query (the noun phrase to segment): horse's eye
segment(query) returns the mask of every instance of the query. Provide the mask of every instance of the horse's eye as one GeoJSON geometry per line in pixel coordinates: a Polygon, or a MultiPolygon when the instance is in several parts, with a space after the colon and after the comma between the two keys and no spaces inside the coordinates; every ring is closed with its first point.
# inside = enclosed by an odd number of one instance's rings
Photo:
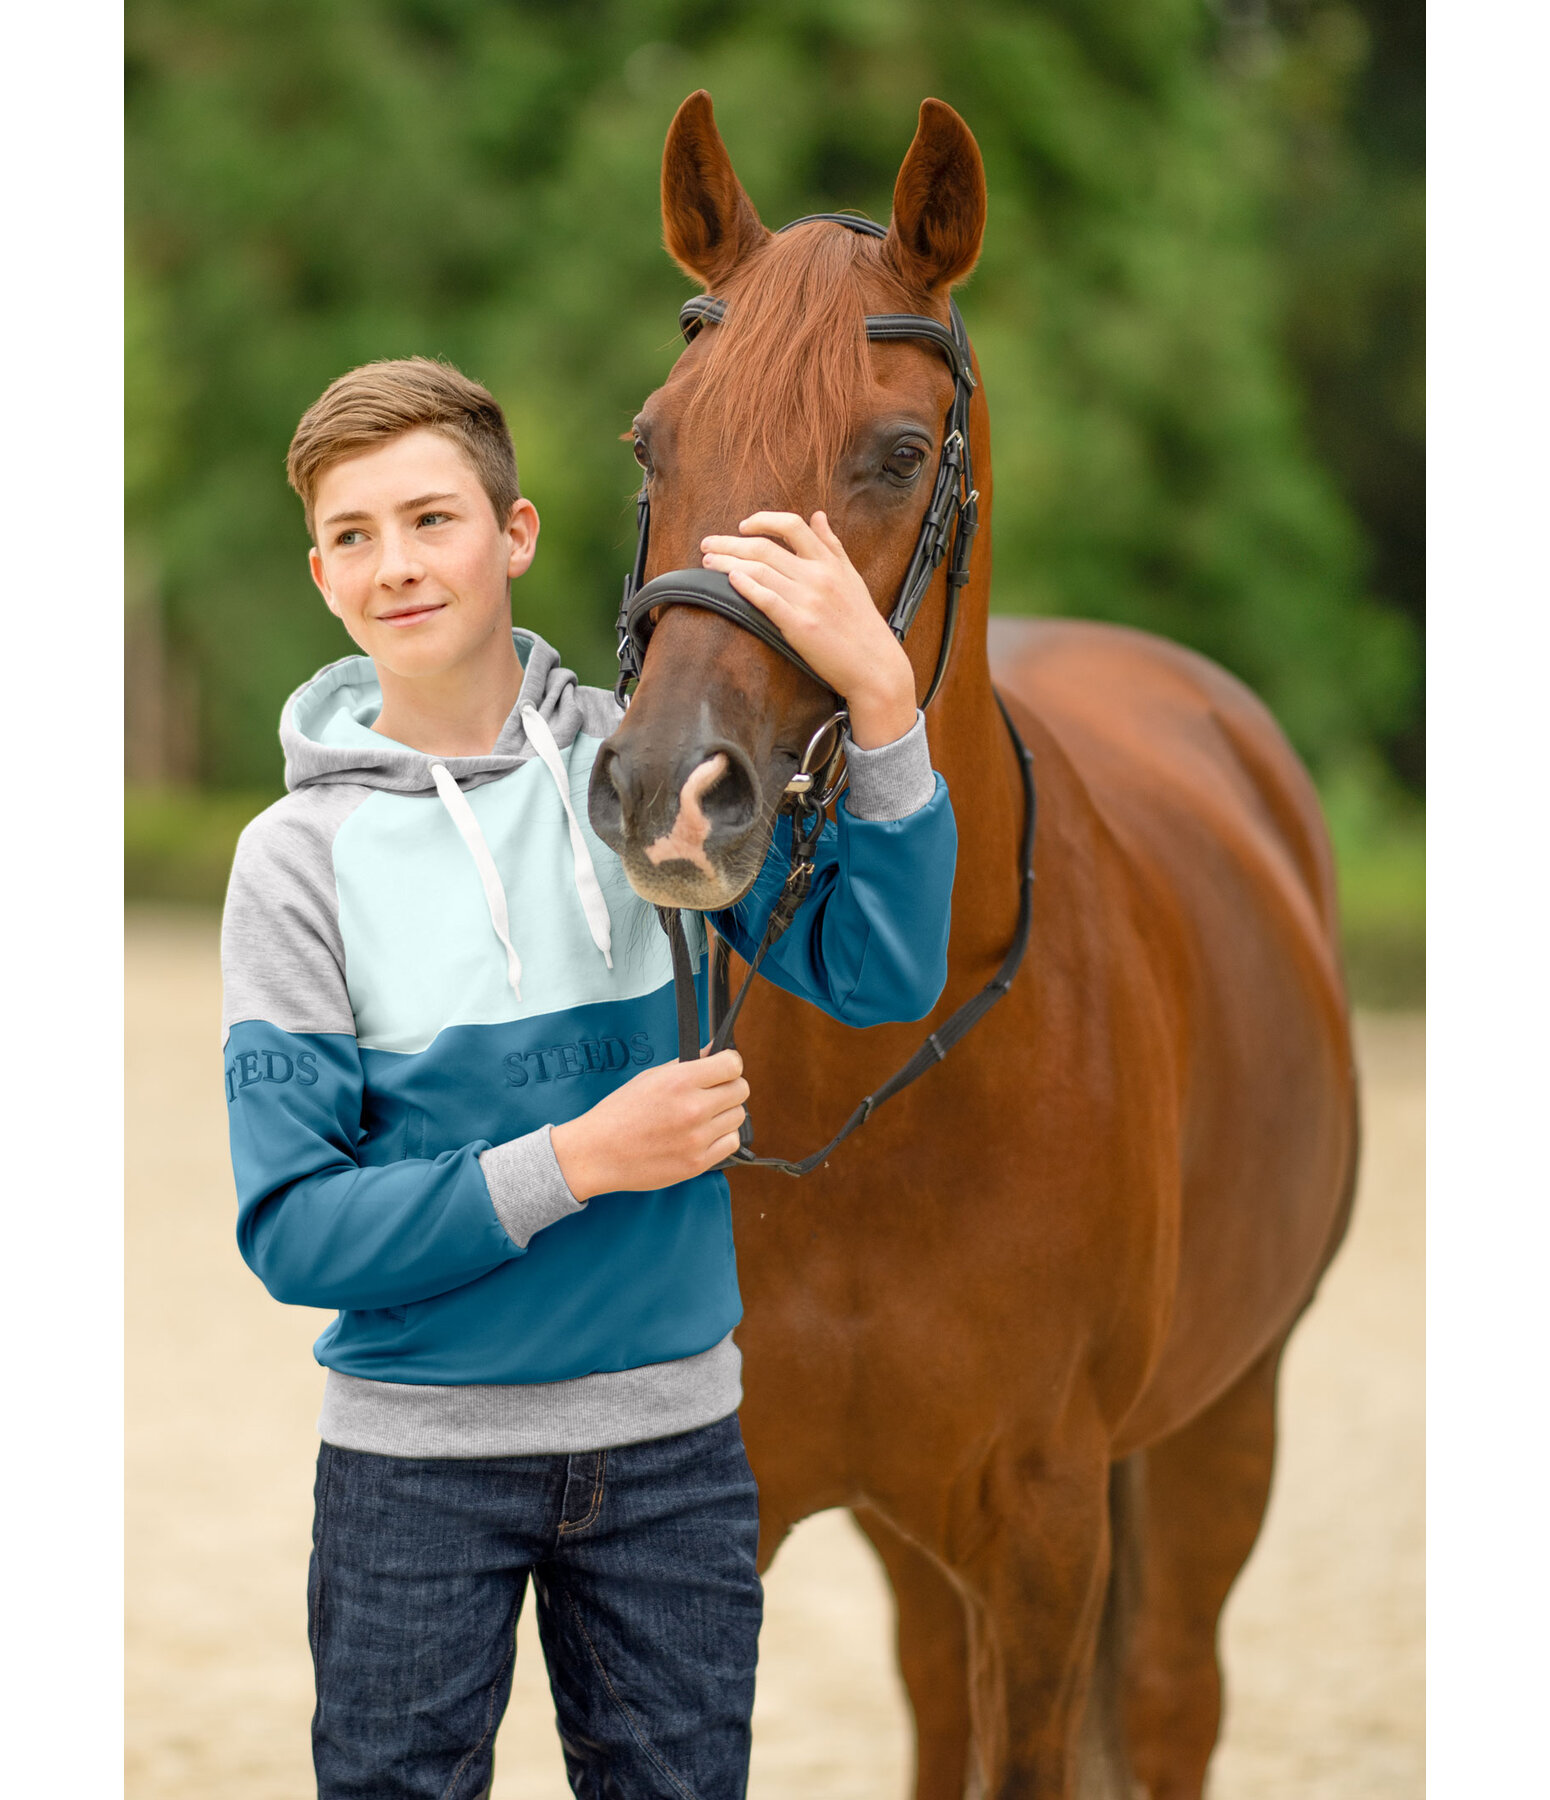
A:
{"type": "Polygon", "coordinates": [[[913,481],[919,474],[925,463],[927,452],[917,443],[902,443],[896,447],[885,460],[883,466],[885,472],[896,481],[907,483],[913,481]]]}
{"type": "Polygon", "coordinates": [[[632,449],[635,459],[642,469],[649,472],[651,467],[649,451],[644,440],[638,432],[632,438],[632,449]]]}

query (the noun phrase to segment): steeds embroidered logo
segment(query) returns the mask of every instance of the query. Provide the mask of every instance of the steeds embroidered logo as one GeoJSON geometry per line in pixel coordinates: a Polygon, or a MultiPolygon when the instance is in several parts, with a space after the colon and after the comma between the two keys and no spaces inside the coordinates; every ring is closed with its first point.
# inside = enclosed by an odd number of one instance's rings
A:
{"type": "Polygon", "coordinates": [[[283,1052],[246,1052],[238,1054],[233,1062],[226,1067],[225,1076],[229,1103],[234,1100],[239,1089],[261,1082],[283,1083],[294,1079],[302,1086],[314,1085],[318,1080],[315,1051],[303,1051],[293,1057],[283,1052]]]}
{"type": "MultiPolygon", "coordinates": [[[[655,1056],[647,1033],[638,1030],[627,1039],[612,1035],[560,1044],[531,1052],[511,1052],[503,1058],[506,1086],[516,1088],[589,1074],[618,1072],[633,1064],[641,1068],[650,1064],[655,1056]]],[[[228,1100],[233,1102],[240,1090],[262,1082],[283,1083],[294,1080],[303,1087],[318,1083],[317,1053],[308,1050],[296,1053],[251,1051],[239,1053],[224,1071],[228,1100]]]]}
{"type": "Polygon", "coordinates": [[[647,1033],[638,1030],[627,1041],[617,1036],[578,1040],[527,1053],[511,1052],[503,1058],[507,1087],[525,1087],[532,1078],[542,1083],[588,1074],[619,1071],[630,1065],[647,1066],[653,1061],[653,1052],[647,1033]]]}

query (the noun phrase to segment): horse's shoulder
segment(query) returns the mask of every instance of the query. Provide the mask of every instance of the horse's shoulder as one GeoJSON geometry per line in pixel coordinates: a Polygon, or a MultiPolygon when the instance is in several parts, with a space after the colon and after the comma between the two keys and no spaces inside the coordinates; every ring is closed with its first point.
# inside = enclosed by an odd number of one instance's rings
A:
{"type": "Polygon", "coordinates": [[[998,685],[1022,702],[1062,748],[1098,810],[1121,841],[1157,847],[1171,838],[1187,854],[1204,817],[1213,820],[1215,833],[1252,855],[1251,845],[1273,842],[1290,858],[1327,927],[1333,915],[1333,875],[1316,789],[1266,704],[1240,679],[1197,651],[1145,631],[1101,622],[1060,619],[992,619],[989,645],[992,674],[998,685]]]}

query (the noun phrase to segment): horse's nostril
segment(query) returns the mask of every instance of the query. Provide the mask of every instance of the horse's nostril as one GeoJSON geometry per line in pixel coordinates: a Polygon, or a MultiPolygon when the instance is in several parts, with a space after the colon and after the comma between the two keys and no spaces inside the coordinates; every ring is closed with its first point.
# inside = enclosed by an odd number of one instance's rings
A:
{"type": "Polygon", "coordinates": [[[699,797],[700,806],[714,834],[740,835],[757,817],[759,796],[752,772],[743,756],[729,746],[721,746],[708,754],[721,759],[722,766],[713,783],[705,788],[699,797]]]}
{"type": "Polygon", "coordinates": [[[598,752],[589,782],[588,799],[588,815],[593,828],[604,842],[617,851],[621,847],[624,809],[629,784],[628,767],[606,743],[598,752]]]}
{"type": "Polygon", "coordinates": [[[707,875],[711,872],[710,860],[746,838],[761,819],[762,794],[756,772],[745,751],[727,742],[714,742],[660,760],[649,746],[604,744],[599,750],[589,782],[588,811],[592,826],[604,843],[623,856],[630,845],[654,863],[675,860],[698,864],[707,875]]]}

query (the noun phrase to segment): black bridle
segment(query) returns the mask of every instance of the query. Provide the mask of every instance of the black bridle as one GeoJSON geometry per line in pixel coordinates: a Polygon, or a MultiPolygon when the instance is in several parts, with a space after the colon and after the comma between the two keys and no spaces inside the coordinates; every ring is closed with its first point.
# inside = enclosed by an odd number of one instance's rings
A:
{"type": "MultiPolygon", "coordinates": [[[[933,675],[920,705],[928,708],[942,683],[953,642],[961,590],[966,585],[978,514],[969,438],[969,405],[976,384],[967,334],[955,303],[949,299],[950,327],[916,314],[867,315],[865,332],[871,341],[927,341],[944,354],[955,378],[933,490],[888,626],[902,643],[951,544],[942,635],[933,675]]],[[[792,843],[788,874],[736,997],[730,998],[730,946],[716,933],[710,977],[711,1055],[730,1046],[737,1016],[767,952],[786,930],[809,890],[826,808],[843,784],[842,736],[849,717],[838,696],[836,710],[813,737],[785,791],[780,809],[792,815],[792,843]]],[[[751,1146],[751,1123],[745,1116],[738,1149],[721,1166],[766,1166],[796,1177],[812,1172],[880,1106],[933,1067],[1006,994],[1021,962],[1030,936],[1036,801],[1031,759],[998,693],[997,704],[1017,752],[1024,802],[1019,913],[1013,940],[995,977],[928,1036],[908,1062],[858,1106],[830,1143],[801,1161],[757,1156],[751,1146]]],[[[761,611],[735,591],[726,575],[701,568],[671,571],[645,582],[650,526],[649,482],[644,478],[637,499],[638,535],[634,564],[625,582],[618,622],[618,700],[627,706],[627,687],[640,676],[656,611],[681,604],[717,613],[765,642],[822,687],[829,688],[761,611]]],[[[678,908],[657,908],[672,953],[680,1060],[691,1061],[699,1056],[699,1023],[692,966],[678,908]]],[[[680,326],[687,343],[704,327],[724,320],[726,303],[705,294],[688,300],[680,310],[680,326]]],[[[884,227],[854,214],[819,213],[795,220],[781,230],[812,222],[832,222],[865,236],[885,238],[884,227]]]]}
{"type": "MultiPolygon", "coordinates": [[[[949,299],[949,328],[922,314],[868,314],[864,326],[871,341],[925,341],[943,353],[954,376],[954,394],[947,413],[934,487],[901,588],[887,622],[902,644],[951,542],[944,623],[935,670],[921,705],[928,707],[943,680],[953,641],[961,589],[967,582],[978,511],[969,438],[969,406],[976,384],[968,338],[955,302],[949,299]]],[[[764,614],[738,593],[725,575],[702,568],[670,571],[644,582],[650,527],[649,481],[644,478],[637,497],[638,539],[633,567],[626,579],[617,623],[619,675],[615,693],[623,704],[628,683],[638,678],[653,628],[652,613],[675,604],[716,612],[762,640],[824,688],[828,686],[791,647],[764,614]]],[[[680,326],[687,343],[702,329],[725,319],[726,302],[707,295],[690,298],[679,311],[680,326]]],[[[835,222],[860,235],[884,239],[885,228],[858,215],[821,213],[793,220],[783,231],[811,222],[835,222]]]]}

